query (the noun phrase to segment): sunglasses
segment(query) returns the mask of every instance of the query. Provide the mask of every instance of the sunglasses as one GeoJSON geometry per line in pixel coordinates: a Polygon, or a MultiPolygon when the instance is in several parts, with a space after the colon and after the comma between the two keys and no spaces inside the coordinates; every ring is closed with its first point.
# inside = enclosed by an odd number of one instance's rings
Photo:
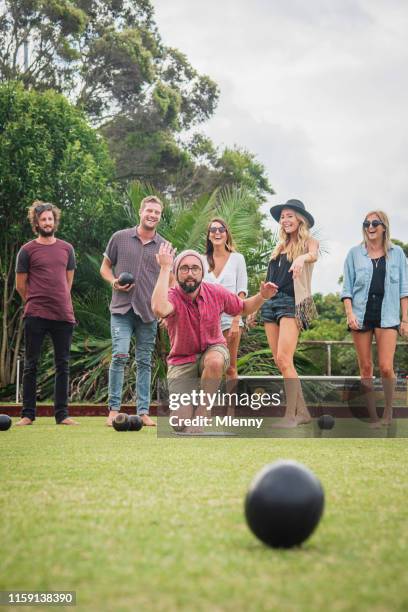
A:
{"type": "Polygon", "coordinates": [[[52,204],[43,204],[36,206],[35,209],[34,208],[36,214],[40,214],[45,211],[51,211],[52,209],[52,204]]]}
{"type": "Polygon", "coordinates": [[[187,274],[191,269],[191,272],[195,275],[196,275],[202,271],[202,268],[198,265],[189,266],[187,265],[181,265],[179,268],[179,272],[183,273],[181,274],[187,274]]]}
{"type": "Polygon", "coordinates": [[[225,227],[221,226],[221,227],[212,226],[209,228],[209,232],[214,234],[218,232],[221,234],[223,234],[227,231],[225,227]]]}
{"type": "Polygon", "coordinates": [[[378,228],[376,227],[381,226],[385,227],[384,223],[378,220],[374,220],[372,221],[365,221],[363,222],[363,226],[366,230],[367,229],[371,226],[370,225],[374,228],[378,228]]]}

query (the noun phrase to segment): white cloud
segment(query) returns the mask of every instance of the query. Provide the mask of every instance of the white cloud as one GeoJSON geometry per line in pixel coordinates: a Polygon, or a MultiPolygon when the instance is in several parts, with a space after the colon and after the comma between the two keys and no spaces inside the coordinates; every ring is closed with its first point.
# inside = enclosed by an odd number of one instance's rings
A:
{"type": "Polygon", "coordinates": [[[405,200],[408,189],[406,165],[408,150],[406,109],[408,105],[408,47],[405,40],[408,27],[408,6],[404,0],[285,0],[221,0],[207,0],[206,4],[180,0],[155,0],[156,19],[165,43],[180,48],[199,71],[210,75],[221,87],[221,100],[214,116],[203,128],[217,144],[231,145],[237,143],[251,150],[265,165],[272,185],[277,192],[269,204],[295,197],[302,199],[315,216],[331,252],[317,264],[314,281],[315,289],[323,292],[336,291],[344,257],[349,248],[360,240],[362,220],[366,211],[373,208],[384,208],[391,217],[392,235],[408,243],[408,209],[405,200]]]}

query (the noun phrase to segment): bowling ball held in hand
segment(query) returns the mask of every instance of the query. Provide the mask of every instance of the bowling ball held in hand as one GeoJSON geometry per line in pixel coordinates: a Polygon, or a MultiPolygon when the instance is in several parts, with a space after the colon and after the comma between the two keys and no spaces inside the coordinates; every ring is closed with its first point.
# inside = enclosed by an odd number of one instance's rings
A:
{"type": "Polygon", "coordinates": [[[118,285],[122,287],[128,285],[130,285],[134,283],[134,277],[131,273],[127,272],[122,272],[119,277],[117,283],[118,285]]]}

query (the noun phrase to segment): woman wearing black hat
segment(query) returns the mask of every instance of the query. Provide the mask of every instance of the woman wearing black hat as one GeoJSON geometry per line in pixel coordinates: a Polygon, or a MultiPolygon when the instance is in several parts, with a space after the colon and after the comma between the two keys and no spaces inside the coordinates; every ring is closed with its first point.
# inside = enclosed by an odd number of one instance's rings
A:
{"type": "Polygon", "coordinates": [[[270,209],[271,215],[280,225],[279,240],[272,254],[267,273],[267,280],[275,283],[279,288],[275,297],[265,302],[261,309],[261,313],[269,346],[276,364],[285,379],[286,409],[284,418],[274,426],[279,427],[292,427],[312,421],[304,400],[301,385],[293,361],[300,331],[307,328],[315,315],[315,309],[311,292],[311,281],[313,266],[318,256],[319,244],[317,240],[311,237],[309,230],[315,223],[311,214],[305,210],[304,204],[300,200],[290,199],[285,204],[275,206],[270,209]]]}

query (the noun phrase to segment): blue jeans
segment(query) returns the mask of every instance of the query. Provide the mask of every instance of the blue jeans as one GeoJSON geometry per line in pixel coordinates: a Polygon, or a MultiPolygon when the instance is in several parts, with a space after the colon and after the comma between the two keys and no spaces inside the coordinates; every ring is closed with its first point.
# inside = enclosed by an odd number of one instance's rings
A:
{"type": "Polygon", "coordinates": [[[280,291],[278,294],[264,303],[261,308],[261,314],[263,322],[274,323],[279,325],[281,317],[295,318],[295,298],[280,291]]]}
{"type": "Polygon", "coordinates": [[[109,370],[109,390],[108,405],[110,410],[120,410],[121,404],[124,373],[124,369],[129,357],[129,348],[132,335],[134,332],[136,340],[136,349],[135,353],[137,370],[136,377],[136,399],[137,413],[141,415],[149,413],[150,399],[151,367],[151,360],[156,338],[157,321],[146,323],[130,309],[126,314],[111,314],[112,358],[109,370]]]}

